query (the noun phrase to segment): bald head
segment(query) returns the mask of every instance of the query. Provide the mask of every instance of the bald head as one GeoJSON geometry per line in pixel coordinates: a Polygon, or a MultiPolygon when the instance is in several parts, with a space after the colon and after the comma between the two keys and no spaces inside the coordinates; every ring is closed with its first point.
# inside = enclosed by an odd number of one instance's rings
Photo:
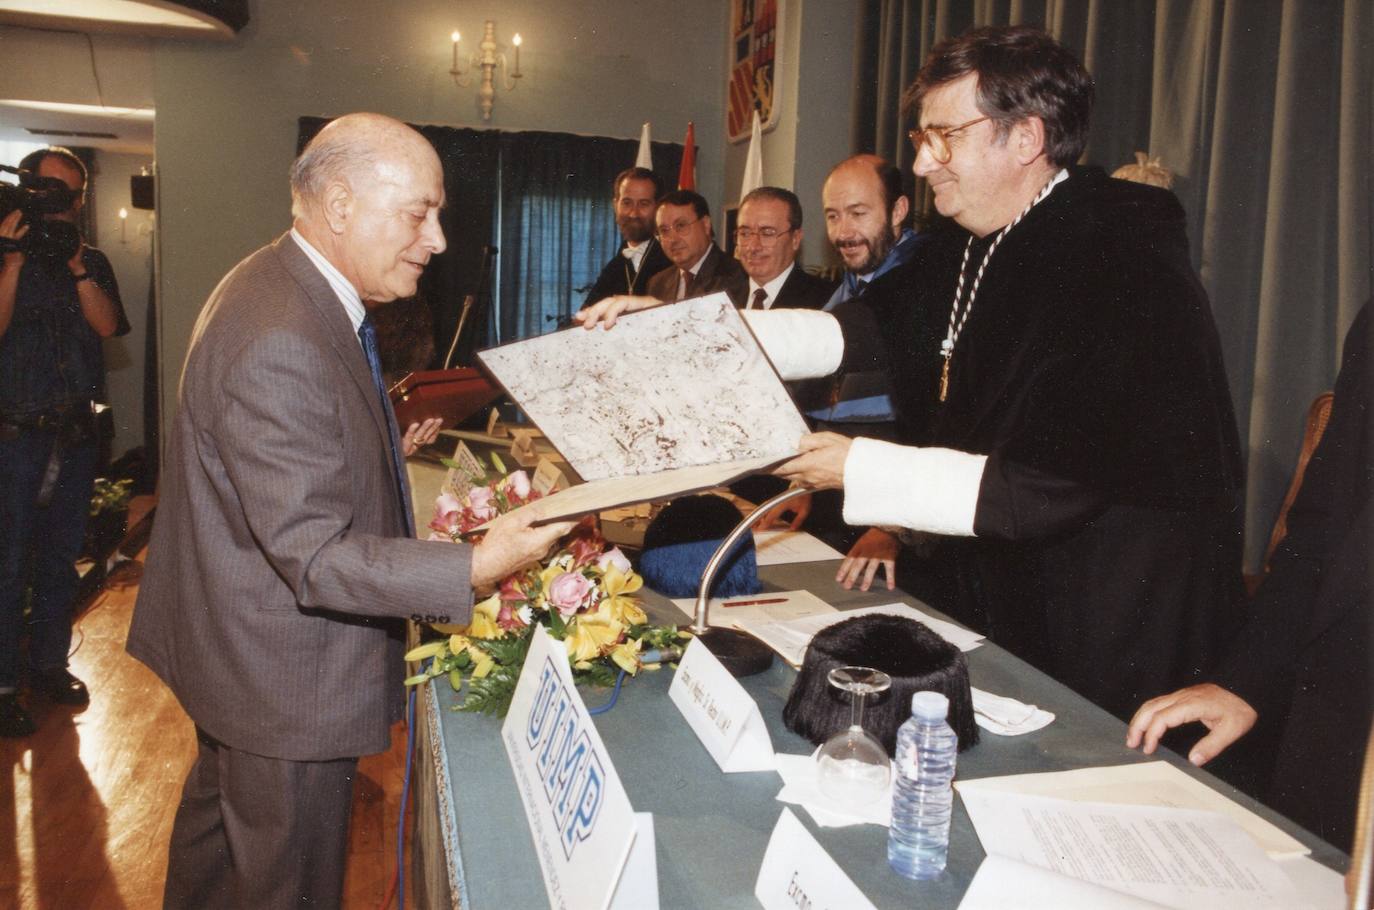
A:
{"type": "Polygon", "coordinates": [[[320,130],[292,165],[290,176],[294,218],[304,217],[312,205],[318,205],[329,183],[339,181],[350,182],[374,179],[377,168],[386,163],[415,156],[432,158],[437,167],[438,159],[429,143],[415,130],[399,120],[377,113],[353,113],[335,119],[320,130]]]}
{"type": "Polygon", "coordinates": [[[437,218],[444,201],[442,165],[432,147],[417,131],[391,117],[361,112],[333,120],[313,138],[290,169],[295,228],[351,282],[364,301],[378,303],[414,295],[418,278],[432,255],[442,252],[446,245],[437,218]]]}

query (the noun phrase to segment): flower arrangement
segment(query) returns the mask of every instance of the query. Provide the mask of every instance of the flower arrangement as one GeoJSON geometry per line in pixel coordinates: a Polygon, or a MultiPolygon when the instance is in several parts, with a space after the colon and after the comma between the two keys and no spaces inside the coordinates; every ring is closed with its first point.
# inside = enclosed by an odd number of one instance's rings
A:
{"type": "MultiPolygon", "coordinates": [[[[444,674],[456,693],[468,688],[457,709],[505,716],[537,624],[545,626],[551,635],[565,643],[576,681],[609,687],[621,673],[632,675],[656,663],[643,658],[678,642],[679,632],[673,627],[651,627],[636,595],[643,583],[619,548],[609,548],[589,521],[578,525],[551,559],[521,569],[503,580],[498,591],[475,605],[468,625],[432,625],[433,629],[447,637],[421,644],[406,655],[408,662],[433,658],[422,672],[405,680],[407,685],[415,685],[444,674]]],[[[431,539],[456,540],[487,521],[538,497],[522,470],[487,484],[471,488],[463,498],[443,493],[436,500],[431,539]]]]}

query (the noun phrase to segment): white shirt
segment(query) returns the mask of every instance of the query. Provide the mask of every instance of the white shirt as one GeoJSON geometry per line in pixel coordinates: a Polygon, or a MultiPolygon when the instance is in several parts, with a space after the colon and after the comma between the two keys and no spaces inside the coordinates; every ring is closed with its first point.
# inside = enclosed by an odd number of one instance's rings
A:
{"type": "Polygon", "coordinates": [[[290,236],[326,280],[344,307],[356,334],[368,314],[357,290],[327,258],[315,248],[293,227],[290,232],[290,236]]]}
{"type": "Polygon", "coordinates": [[[621,251],[623,256],[630,261],[634,269],[638,271],[642,262],[650,240],[646,240],[636,244],[631,244],[627,243],[626,247],[621,251]]]}
{"type": "Polygon", "coordinates": [[[763,302],[762,309],[770,309],[775,302],[782,286],[795,267],[795,260],[778,275],[764,285],[760,285],[751,278],[749,284],[749,293],[745,309],[755,309],[754,300],[757,290],[762,288],[767,295],[763,302]]]}

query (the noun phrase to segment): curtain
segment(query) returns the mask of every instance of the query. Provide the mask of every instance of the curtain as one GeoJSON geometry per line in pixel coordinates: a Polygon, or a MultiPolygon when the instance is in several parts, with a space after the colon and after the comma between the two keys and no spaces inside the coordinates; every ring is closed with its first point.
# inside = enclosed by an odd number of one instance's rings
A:
{"type": "MultiPolygon", "coordinates": [[[[638,141],[542,132],[500,133],[501,159],[499,289],[491,344],[546,333],[563,324],[578,310],[601,269],[622,245],[612,204],[614,176],[635,162],[638,141]]],[[[677,173],[683,147],[669,143],[652,143],[655,170],[664,176],[677,173]]]]}
{"type": "MultiPolygon", "coordinates": [[[[1366,0],[1271,0],[1265,3],[1204,0],[868,0],[863,7],[852,129],[854,150],[884,154],[909,172],[913,156],[897,101],[935,42],[979,24],[1040,24],[1078,54],[1096,80],[1096,101],[1085,161],[1113,170],[1140,149],[1160,158],[1176,175],[1175,191],[1187,212],[1194,262],[1211,297],[1247,458],[1247,567],[1257,566],[1296,461],[1307,405],[1334,381],[1342,338],[1360,305],[1370,297],[1374,256],[1374,7],[1366,0]]],[[[916,207],[929,216],[930,197],[919,187],[916,207]]]]}

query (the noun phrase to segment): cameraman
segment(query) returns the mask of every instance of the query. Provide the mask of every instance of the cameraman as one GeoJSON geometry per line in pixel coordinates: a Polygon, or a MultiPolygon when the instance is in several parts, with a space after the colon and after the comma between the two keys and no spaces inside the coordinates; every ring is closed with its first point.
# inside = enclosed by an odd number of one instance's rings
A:
{"type": "Polygon", "coordinates": [[[71,611],[78,581],[74,563],[81,549],[97,463],[98,443],[92,405],[105,386],[101,339],[129,332],[111,267],[105,255],[85,245],[74,227],[84,201],[87,173],[84,163],[68,149],[52,147],[29,154],[21,162],[21,198],[40,201],[22,205],[0,219],[0,249],[4,250],[0,279],[0,494],[0,736],[27,736],[37,728],[18,696],[23,591],[27,575],[32,580],[28,658],[30,690],[55,703],[80,707],[90,702],[86,686],[66,670],[71,636],[71,611]],[[25,572],[32,552],[31,576],[25,572]]]}

